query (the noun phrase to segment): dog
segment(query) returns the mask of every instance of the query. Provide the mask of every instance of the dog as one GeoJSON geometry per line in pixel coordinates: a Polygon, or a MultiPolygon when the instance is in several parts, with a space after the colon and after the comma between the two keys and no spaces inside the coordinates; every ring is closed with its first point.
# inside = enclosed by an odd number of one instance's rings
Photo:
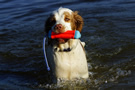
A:
{"type": "MultiPolygon", "coordinates": [[[[79,39],[64,39],[58,38],[60,39],[48,39],[48,44],[46,48],[46,52],[49,65],[52,73],[56,80],[57,79],[74,80],[74,79],[81,78],[87,79],[88,77],[88,69],[86,56],[84,48],[85,43],[80,41],[79,39]]],[[[79,16],[77,11],[73,11],[67,8],[64,8],[60,7],[60,8],[54,11],[48,18],[45,23],[45,33],[48,33],[50,29],[51,30],[56,33],[63,33],[67,31],[68,30],[77,30],[80,32],[82,31],[83,23],[83,19],[80,15],[79,16]]]]}

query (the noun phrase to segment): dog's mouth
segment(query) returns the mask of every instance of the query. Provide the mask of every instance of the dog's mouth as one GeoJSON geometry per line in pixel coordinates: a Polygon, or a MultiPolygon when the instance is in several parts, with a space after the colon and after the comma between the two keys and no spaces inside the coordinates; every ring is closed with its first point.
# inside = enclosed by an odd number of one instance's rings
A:
{"type": "Polygon", "coordinates": [[[70,39],[65,39],[59,38],[57,40],[59,44],[65,43],[70,39]]]}

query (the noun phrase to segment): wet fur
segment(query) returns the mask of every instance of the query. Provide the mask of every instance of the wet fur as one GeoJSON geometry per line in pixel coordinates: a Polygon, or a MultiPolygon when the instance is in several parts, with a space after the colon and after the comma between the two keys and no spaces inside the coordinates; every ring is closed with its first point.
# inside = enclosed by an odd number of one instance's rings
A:
{"type": "MultiPolygon", "coordinates": [[[[46,52],[47,52],[47,56],[49,63],[50,66],[52,71],[53,76],[57,79],[59,78],[63,78],[68,80],[72,80],[76,78],[88,78],[88,70],[86,57],[84,49],[84,43],[82,42],[78,39],[70,39],[68,40],[64,43],[60,43],[56,40],[49,39],[49,43],[46,52]],[[63,51],[66,49],[70,49],[72,51],[63,51]]],[[[72,10],[65,8],[60,8],[54,12],[53,13],[46,21],[45,26],[45,32],[48,33],[48,31],[54,29],[55,25],[60,24],[61,24],[65,27],[65,30],[62,31],[66,31],[66,27],[67,28],[73,30],[77,30],[81,32],[82,31],[83,23],[83,19],[80,15],[79,16],[77,11],[73,12],[72,10]],[[64,18],[59,18],[59,17],[63,17],[64,18]],[[64,26],[65,25],[70,25],[68,26],[64,26]],[[63,19],[65,20],[62,20],[63,19]]],[[[55,30],[53,31],[57,31],[57,32],[59,31],[55,30]]]]}

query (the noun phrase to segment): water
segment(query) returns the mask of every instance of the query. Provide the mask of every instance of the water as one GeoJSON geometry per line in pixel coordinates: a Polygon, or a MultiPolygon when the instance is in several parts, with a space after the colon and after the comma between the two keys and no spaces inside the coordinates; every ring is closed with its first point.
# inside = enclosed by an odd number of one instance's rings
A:
{"type": "Polygon", "coordinates": [[[29,90],[33,89],[37,90],[37,89],[41,90],[48,89],[77,89],[81,90],[86,89],[97,89],[102,90],[107,89],[112,90],[116,89],[129,90],[135,90],[135,8],[135,0],[67,0],[32,0],[33,1],[25,0],[1,0],[0,3],[0,89],[22,89],[29,90]],[[42,42],[44,35],[44,23],[47,18],[52,11],[60,7],[60,6],[69,8],[73,10],[79,10],[80,14],[84,19],[84,25],[82,33],[82,37],[81,40],[86,42],[86,48],[88,61],[89,71],[89,79],[85,83],[81,80],[77,82],[71,82],[55,85],[57,84],[50,84],[50,80],[46,69],[43,55],[42,46],[42,42]]]}

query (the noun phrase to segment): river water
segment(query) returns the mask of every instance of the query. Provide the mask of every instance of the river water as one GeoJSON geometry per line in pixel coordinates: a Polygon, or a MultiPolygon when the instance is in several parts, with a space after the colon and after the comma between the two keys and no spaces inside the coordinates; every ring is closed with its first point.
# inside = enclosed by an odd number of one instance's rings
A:
{"type": "Polygon", "coordinates": [[[111,90],[135,90],[135,0],[58,0],[0,0],[0,90],[6,89],[17,90],[29,90],[60,89],[73,89],[82,90],[87,89],[91,90],[95,89],[104,90],[104,89],[111,90]],[[47,72],[44,60],[42,46],[42,42],[44,35],[44,23],[47,18],[53,10],[57,9],[60,7],[64,7],[69,8],[75,11],[79,11],[79,13],[84,19],[84,26],[82,32],[82,36],[81,40],[86,42],[86,47],[89,70],[89,80],[85,84],[81,82],[77,84],[71,81],[69,84],[58,85],[54,84],[50,84],[50,80],[47,72]]]}

